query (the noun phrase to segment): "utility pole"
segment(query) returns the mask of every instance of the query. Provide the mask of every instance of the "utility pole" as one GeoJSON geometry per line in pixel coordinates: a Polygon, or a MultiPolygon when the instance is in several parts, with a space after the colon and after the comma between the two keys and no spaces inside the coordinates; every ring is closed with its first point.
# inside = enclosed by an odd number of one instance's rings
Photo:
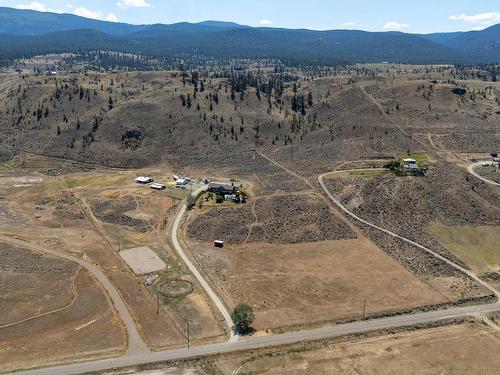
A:
{"type": "Polygon", "coordinates": [[[120,244],[120,237],[118,237],[118,251],[120,252],[121,251],[120,244]]]}
{"type": "Polygon", "coordinates": [[[365,318],[366,306],[366,298],[364,298],[363,307],[363,319],[365,318]]]}
{"type": "Polygon", "coordinates": [[[188,320],[187,322],[187,346],[189,350],[190,348],[190,325],[188,320]]]}

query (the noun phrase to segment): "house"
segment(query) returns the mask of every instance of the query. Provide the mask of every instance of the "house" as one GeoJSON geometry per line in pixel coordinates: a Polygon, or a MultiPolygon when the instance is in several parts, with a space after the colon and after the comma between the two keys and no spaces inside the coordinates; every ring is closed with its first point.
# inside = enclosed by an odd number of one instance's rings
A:
{"type": "Polygon", "coordinates": [[[160,190],[164,190],[166,189],[166,185],[158,183],[152,183],[150,186],[151,189],[160,190]]]}
{"type": "Polygon", "coordinates": [[[222,240],[214,240],[214,246],[217,247],[222,248],[224,245],[224,241],[222,240]]]}
{"type": "Polygon", "coordinates": [[[143,184],[147,184],[152,182],[154,181],[153,178],[144,176],[140,176],[134,179],[136,180],[133,180],[137,183],[143,184]]]}
{"type": "Polygon", "coordinates": [[[403,159],[403,169],[405,172],[408,171],[413,171],[418,169],[418,167],[417,163],[415,159],[407,158],[408,159],[403,159]]]}
{"type": "Polygon", "coordinates": [[[232,195],[235,193],[236,189],[234,185],[227,184],[214,182],[212,182],[208,184],[208,192],[224,195],[232,195]]]}

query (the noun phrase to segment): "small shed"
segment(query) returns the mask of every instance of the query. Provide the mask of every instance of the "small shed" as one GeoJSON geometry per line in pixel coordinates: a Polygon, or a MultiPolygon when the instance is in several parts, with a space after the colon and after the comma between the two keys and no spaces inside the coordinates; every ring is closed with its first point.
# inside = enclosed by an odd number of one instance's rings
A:
{"type": "Polygon", "coordinates": [[[153,178],[145,176],[139,176],[133,180],[137,183],[143,184],[147,184],[152,182],[154,181],[153,178]]]}
{"type": "Polygon", "coordinates": [[[223,248],[224,244],[224,241],[222,240],[214,240],[214,246],[219,248],[223,248]]]}

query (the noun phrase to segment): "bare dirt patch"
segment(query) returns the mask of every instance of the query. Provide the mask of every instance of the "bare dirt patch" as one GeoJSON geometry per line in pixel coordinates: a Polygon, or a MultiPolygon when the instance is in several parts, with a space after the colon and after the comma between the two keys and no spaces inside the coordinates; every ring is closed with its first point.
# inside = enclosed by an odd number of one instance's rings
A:
{"type": "Polygon", "coordinates": [[[160,271],[166,267],[166,263],[147,246],[139,247],[120,251],[119,253],[123,260],[126,262],[136,275],[143,275],[149,273],[160,271]]]}

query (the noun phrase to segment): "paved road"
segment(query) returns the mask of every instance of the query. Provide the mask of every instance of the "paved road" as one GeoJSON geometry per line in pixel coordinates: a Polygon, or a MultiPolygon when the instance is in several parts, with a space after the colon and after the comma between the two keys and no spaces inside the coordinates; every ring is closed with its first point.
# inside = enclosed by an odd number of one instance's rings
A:
{"type": "Polygon", "coordinates": [[[485,162],[489,162],[487,161],[478,161],[480,162],[473,163],[468,165],[467,168],[468,172],[477,178],[491,185],[498,186],[500,186],[500,183],[495,182],[485,178],[481,176],[477,173],[475,172],[474,168],[479,167],[485,162]]]}
{"type": "MultiPolygon", "coordinates": [[[[191,272],[196,278],[216,307],[220,312],[225,320],[230,337],[230,342],[235,340],[238,338],[234,334],[233,328],[234,324],[228,311],[222,301],[207,282],[185,253],[182,247],[179,243],[178,238],[179,226],[182,218],[186,211],[186,205],[183,204],[176,217],[171,229],[171,237],[175,250],[191,272]]],[[[196,196],[207,189],[205,185],[192,192],[192,196],[196,196]]]]}
{"type": "Polygon", "coordinates": [[[134,321],[120,295],[114,286],[104,273],[96,266],[82,259],[76,257],[56,250],[48,249],[36,244],[24,241],[0,234],[0,240],[7,243],[31,250],[40,252],[77,263],[91,273],[101,284],[105,288],[126,328],[128,336],[128,347],[126,355],[131,355],[150,351],[145,344],[138,331],[134,321]]]}
{"type": "Polygon", "coordinates": [[[486,305],[452,308],[445,310],[435,311],[363,321],[315,329],[268,336],[254,337],[237,341],[199,346],[188,349],[187,348],[123,356],[119,358],[80,363],[57,367],[17,372],[12,375],[61,375],[76,374],[93,371],[99,371],[126,366],[130,366],[153,362],[186,359],[201,356],[280,345],[328,338],[337,336],[390,328],[421,324],[458,317],[479,315],[500,310],[500,303],[486,305]]]}
{"type": "MultiPolygon", "coordinates": [[[[318,181],[323,190],[332,201],[336,205],[345,213],[361,223],[383,232],[391,236],[404,241],[430,254],[446,263],[461,272],[467,275],[474,280],[488,289],[495,294],[497,298],[500,297],[500,292],[484,281],[480,279],[477,275],[430,249],[414,241],[371,223],[352,212],[348,209],[335,197],[330,193],[323,180],[325,176],[342,172],[349,172],[347,171],[335,171],[333,172],[329,172],[319,176],[318,181]]],[[[359,171],[364,169],[358,169],[354,171],[359,171]]],[[[374,169],[365,169],[369,171],[374,169]]]]}

